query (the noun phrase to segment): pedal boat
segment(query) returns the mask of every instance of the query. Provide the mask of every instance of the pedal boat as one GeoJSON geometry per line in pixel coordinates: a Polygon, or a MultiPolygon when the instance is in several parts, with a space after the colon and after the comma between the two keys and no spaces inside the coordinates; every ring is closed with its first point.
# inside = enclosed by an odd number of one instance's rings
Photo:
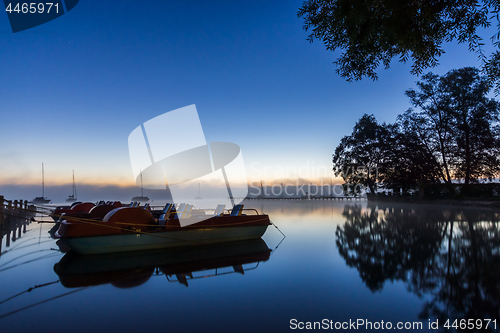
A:
{"type": "Polygon", "coordinates": [[[137,207],[125,207],[115,208],[107,213],[102,220],[72,216],[61,222],[59,228],[55,234],[55,238],[59,238],[62,246],[68,246],[74,251],[81,254],[94,254],[158,249],[185,246],[196,246],[226,242],[261,238],[271,223],[268,215],[260,214],[255,210],[243,210],[243,205],[238,205],[233,208],[230,213],[211,216],[197,214],[193,215],[177,212],[173,205],[167,205],[157,219],[152,213],[146,209],[137,207]],[[243,214],[243,211],[251,211],[256,214],[243,214]]]}

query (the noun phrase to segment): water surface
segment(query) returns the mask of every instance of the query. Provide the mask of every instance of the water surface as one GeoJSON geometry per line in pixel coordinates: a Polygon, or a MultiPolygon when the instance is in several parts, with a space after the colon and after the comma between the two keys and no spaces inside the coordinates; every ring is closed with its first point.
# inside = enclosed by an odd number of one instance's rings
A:
{"type": "MultiPolygon", "coordinates": [[[[292,332],[293,323],[321,322],[325,319],[333,324],[359,320],[378,323],[422,325],[421,331],[429,331],[429,322],[445,323],[447,319],[496,319],[500,325],[500,245],[498,212],[482,209],[417,205],[393,205],[384,203],[384,207],[369,205],[365,202],[352,203],[312,201],[294,202],[249,201],[245,206],[269,214],[272,220],[287,237],[283,240],[279,231],[271,225],[261,241],[230,244],[216,247],[88,257],[62,253],[49,232],[53,224],[8,220],[3,224],[0,263],[0,327],[10,332],[99,332],[120,331],[179,332],[183,331],[254,332],[292,332]]],[[[359,326],[357,331],[371,331],[365,326],[359,326]]],[[[453,332],[441,326],[439,331],[453,332]]],[[[37,216],[36,220],[50,221],[37,216]]]]}

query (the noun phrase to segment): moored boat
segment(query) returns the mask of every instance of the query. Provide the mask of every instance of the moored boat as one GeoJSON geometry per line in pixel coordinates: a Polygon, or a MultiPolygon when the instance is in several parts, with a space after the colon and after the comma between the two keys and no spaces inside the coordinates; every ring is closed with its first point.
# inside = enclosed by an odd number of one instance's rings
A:
{"type": "Polygon", "coordinates": [[[52,217],[55,222],[61,222],[62,220],[69,219],[72,217],[88,218],[95,219],[102,219],[107,213],[113,209],[124,206],[118,201],[113,202],[103,202],[94,204],[90,202],[75,202],[70,206],[57,206],[52,212],[49,216],[52,217]]]}
{"type": "Polygon", "coordinates": [[[67,199],[66,198],[66,202],[76,202],[77,200],[76,187],[75,183],[74,170],[73,171],[73,182],[72,191],[72,195],[69,195],[67,199]]]}
{"type": "Polygon", "coordinates": [[[137,202],[146,202],[150,200],[149,197],[145,196],[144,197],[144,192],[142,180],[142,171],[141,173],[141,196],[136,196],[132,198],[132,201],[137,202]]]}
{"type": "Polygon", "coordinates": [[[107,253],[158,249],[185,246],[195,246],[242,240],[261,238],[271,223],[268,215],[256,213],[251,215],[243,214],[243,205],[236,205],[230,213],[211,216],[190,215],[188,211],[182,212],[174,210],[172,205],[167,205],[161,215],[156,218],[153,214],[144,208],[130,207],[123,207],[112,209],[101,220],[76,216],[72,216],[62,221],[56,235],[65,244],[78,253],[86,254],[107,253]]]}
{"type": "Polygon", "coordinates": [[[45,204],[50,203],[51,200],[46,198],[42,196],[43,197],[36,197],[29,203],[36,204],[45,204]]]}
{"type": "Polygon", "coordinates": [[[51,200],[47,198],[45,198],[44,191],[44,165],[42,162],[42,196],[40,197],[36,197],[29,203],[38,204],[46,204],[51,202],[51,200]]]}

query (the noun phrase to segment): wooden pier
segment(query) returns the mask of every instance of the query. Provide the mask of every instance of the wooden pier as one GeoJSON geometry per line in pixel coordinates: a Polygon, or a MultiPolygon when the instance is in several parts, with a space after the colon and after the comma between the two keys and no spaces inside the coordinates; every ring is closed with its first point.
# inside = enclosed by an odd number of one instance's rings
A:
{"type": "Polygon", "coordinates": [[[10,247],[11,241],[14,242],[22,236],[22,234],[26,233],[26,226],[31,223],[31,218],[35,216],[36,208],[34,205],[29,205],[28,200],[6,200],[4,196],[0,196],[0,255],[1,257],[4,236],[6,240],[5,247],[10,247]]]}

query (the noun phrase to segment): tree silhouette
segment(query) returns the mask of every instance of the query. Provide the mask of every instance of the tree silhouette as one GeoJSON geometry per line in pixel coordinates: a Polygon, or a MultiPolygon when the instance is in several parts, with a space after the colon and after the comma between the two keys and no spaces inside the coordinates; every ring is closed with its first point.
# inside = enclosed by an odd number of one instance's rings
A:
{"type": "Polygon", "coordinates": [[[452,180],[463,178],[465,185],[461,194],[467,195],[471,184],[482,178],[494,179],[500,172],[500,103],[488,97],[490,89],[486,78],[480,75],[477,69],[470,67],[453,70],[442,76],[429,73],[423,76],[421,81],[417,82],[417,90],[410,89],[405,92],[413,107],[397,117],[396,124],[379,124],[373,115],[363,115],[355,125],[351,134],[342,138],[333,155],[333,169],[336,175],[343,175],[345,192],[356,190],[357,184],[369,187],[371,193],[376,193],[379,187],[406,192],[418,188],[425,183],[446,183],[449,192],[453,194],[455,190],[452,180]],[[360,169],[366,172],[356,172],[360,169]]]}
{"type": "Polygon", "coordinates": [[[490,89],[486,78],[479,75],[478,69],[470,67],[453,70],[441,77],[430,73],[423,76],[422,81],[417,82],[418,91],[411,89],[405,92],[415,109],[409,109],[400,119],[413,133],[417,133],[420,139],[430,151],[443,170],[443,180],[450,184],[453,178],[464,178],[465,184],[469,184],[473,181],[481,177],[493,178],[500,170],[500,146],[499,142],[500,132],[498,126],[500,107],[500,103],[487,97],[490,89]]]}
{"type": "Polygon", "coordinates": [[[311,32],[307,39],[311,42],[317,39],[323,42],[327,50],[334,51],[338,49],[343,51],[334,63],[338,66],[337,73],[349,81],[358,80],[366,76],[377,80],[377,68],[381,65],[388,69],[393,58],[399,58],[400,62],[413,61],[411,74],[421,74],[424,69],[436,66],[439,58],[444,52],[441,44],[455,40],[459,43],[468,43],[470,50],[478,53],[483,62],[483,71],[500,90],[500,50],[495,50],[488,59],[482,50],[483,40],[478,34],[478,30],[489,26],[496,21],[498,25],[498,32],[490,38],[495,48],[499,48],[500,30],[499,16],[500,4],[497,0],[434,0],[412,1],[384,0],[305,0],[297,15],[304,19],[304,29],[311,32]]]}
{"type": "Polygon", "coordinates": [[[337,147],[333,156],[333,169],[336,175],[341,175],[346,182],[350,187],[348,188],[344,187],[344,191],[348,194],[352,194],[356,195],[360,193],[360,188],[357,184],[368,186],[372,194],[376,191],[375,185],[377,180],[379,169],[384,153],[383,137],[387,137],[387,130],[384,126],[377,123],[374,116],[365,114],[355,125],[352,134],[341,139],[341,143],[337,147]]]}

